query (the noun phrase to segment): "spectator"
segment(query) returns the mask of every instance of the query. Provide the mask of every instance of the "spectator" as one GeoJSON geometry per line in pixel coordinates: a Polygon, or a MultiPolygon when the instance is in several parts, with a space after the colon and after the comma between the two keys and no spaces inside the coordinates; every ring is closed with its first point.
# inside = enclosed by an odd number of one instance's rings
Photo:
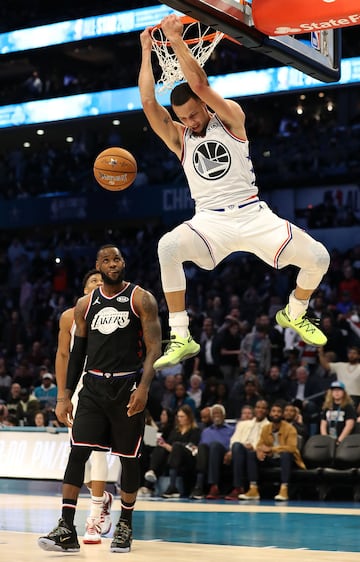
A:
{"type": "Polygon", "coordinates": [[[319,348],[319,359],[322,367],[326,370],[336,374],[337,380],[343,382],[353,401],[356,409],[360,402],[360,350],[356,347],[349,347],[347,355],[348,361],[344,362],[339,361],[333,362],[329,362],[324,352],[324,348],[319,348]]]}
{"type": "Polygon", "coordinates": [[[195,467],[195,460],[191,448],[199,443],[200,435],[201,431],[197,426],[192,408],[186,404],[180,407],[176,415],[176,422],[175,427],[170,433],[167,440],[160,437],[156,446],[151,456],[149,469],[145,474],[145,480],[150,483],[155,483],[161,475],[165,474],[169,466],[170,484],[164,494],[166,498],[176,497],[180,497],[180,493],[176,486],[176,479],[178,474],[182,473],[189,477],[192,474],[195,467]]]}
{"type": "Polygon", "coordinates": [[[300,366],[299,355],[299,350],[296,348],[292,349],[284,349],[283,356],[284,359],[282,363],[280,368],[281,372],[281,378],[287,379],[289,381],[295,379],[296,373],[296,369],[300,366]]]}
{"type": "Polygon", "coordinates": [[[280,377],[280,368],[276,365],[272,365],[268,374],[265,378],[263,386],[263,393],[264,397],[271,406],[275,402],[281,401],[286,402],[288,401],[288,382],[284,379],[280,377]]]}
{"type": "Polygon", "coordinates": [[[170,407],[174,412],[178,411],[180,407],[186,404],[190,406],[194,413],[195,416],[196,412],[196,408],[195,401],[188,395],[186,391],[186,387],[184,383],[177,383],[175,386],[175,391],[173,399],[171,403],[170,407]]]}
{"type": "Polygon", "coordinates": [[[239,361],[240,357],[240,346],[241,340],[239,323],[236,319],[229,322],[228,328],[226,327],[218,334],[219,362],[220,368],[224,379],[229,388],[233,387],[234,382],[238,377],[240,373],[240,365],[239,361]]]}
{"type": "Polygon", "coordinates": [[[324,348],[324,352],[330,351],[334,352],[339,360],[342,361],[346,359],[346,338],[343,332],[334,322],[332,316],[325,314],[321,322],[321,329],[327,337],[327,342],[324,348]]]}
{"type": "Polygon", "coordinates": [[[197,411],[200,407],[202,398],[202,377],[195,373],[191,375],[190,380],[190,385],[187,392],[188,396],[194,401],[197,411]]]}
{"type": "Polygon", "coordinates": [[[211,408],[212,425],[204,429],[201,434],[196,460],[196,481],[194,489],[191,494],[192,499],[204,499],[204,491],[206,483],[210,485],[210,489],[205,499],[220,499],[221,496],[219,487],[221,475],[221,469],[224,463],[224,457],[229,448],[230,440],[235,428],[224,422],[226,414],[224,406],[220,404],[215,404],[211,408]]]}
{"type": "Polygon", "coordinates": [[[211,406],[215,404],[217,400],[217,392],[218,380],[213,376],[212,376],[205,380],[205,384],[204,389],[202,394],[201,409],[207,406],[211,406]]]}
{"type": "Polygon", "coordinates": [[[281,405],[274,404],[271,409],[269,418],[271,423],[266,425],[262,430],[259,441],[256,447],[256,451],[250,451],[247,455],[247,464],[248,476],[250,483],[249,489],[247,493],[238,495],[240,500],[256,500],[260,498],[258,486],[259,463],[270,466],[280,466],[281,470],[281,484],[279,492],[274,499],[278,501],[288,501],[288,484],[290,480],[292,467],[296,464],[299,468],[306,469],[297,446],[297,433],[295,428],[283,420],[283,409],[281,405]]]}
{"type": "Polygon", "coordinates": [[[227,410],[228,402],[229,389],[228,387],[223,380],[219,380],[217,385],[216,392],[216,402],[217,404],[221,404],[224,406],[225,410],[227,410]]]}
{"type": "Polygon", "coordinates": [[[254,376],[251,376],[245,380],[243,391],[240,385],[235,384],[230,393],[228,404],[228,415],[232,418],[237,418],[241,410],[244,405],[249,405],[255,407],[256,402],[262,397],[258,390],[258,386],[257,381],[254,376]]]}
{"type": "MultiPolygon", "coordinates": [[[[158,430],[158,438],[167,439],[174,426],[174,413],[169,409],[162,409],[160,416],[160,420],[158,424],[156,424],[151,415],[149,410],[145,410],[145,424],[155,428],[158,430]]],[[[153,445],[146,444],[144,440],[142,447],[142,452],[140,458],[141,482],[143,482],[142,486],[139,489],[139,494],[143,497],[148,497],[153,495],[154,485],[147,482],[144,476],[149,469],[151,456],[154,449],[153,445]]],[[[117,484],[117,488],[121,491],[121,470],[120,473],[117,484]]]]}
{"type": "Polygon", "coordinates": [[[12,378],[8,371],[6,362],[4,357],[0,357],[0,400],[6,400],[7,397],[9,393],[12,382],[12,378]]]}
{"type": "Polygon", "coordinates": [[[351,345],[354,345],[360,348],[360,320],[358,312],[356,308],[352,313],[352,314],[347,316],[346,318],[346,322],[347,322],[351,332],[349,336],[349,342],[351,342],[351,345]]]}
{"type": "Polygon", "coordinates": [[[354,275],[353,269],[351,265],[346,265],[343,269],[343,279],[339,282],[338,289],[339,295],[346,291],[349,295],[351,301],[357,305],[360,305],[360,282],[354,275]]]}
{"type": "Polygon", "coordinates": [[[221,371],[218,362],[218,344],[213,318],[204,318],[200,339],[200,351],[194,362],[194,370],[199,371],[205,381],[210,377],[214,376],[220,379],[221,375],[221,371]]]}
{"type": "Polygon", "coordinates": [[[12,357],[16,351],[17,344],[27,343],[27,337],[25,328],[21,318],[20,317],[18,310],[12,310],[9,320],[4,324],[2,332],[2,341],[8,357],[9,356],[12,357]]]}
{"type": "MultiPolygon", "coordinates": [[[[275,364],[280,363],[283,357],[284,341],[283,334],[277,329],[275,327],[271,321],[269,315],[266,314],[262,314],[257,317],[256,321],[256,325],[260,328],[264,330],[268,336],[271,344],[271,362],[275,364]]],[[[282,307],[280,305],[279,309],[282,307]]]]}
{"type": "Polygon", "coordinates": [[[21,387],[19,383],[17,383],[13,382],[10,388],[9,394],[6,400],[9,415],[16,415],[17,413],[17,408],[19,403],[21,399],[21,387]]]}
{"type": "Polygon", "coordinates": [[[356,422],[356,414],[350,395],[346,392],[345,383],[338,381],[334,381],[327,392],[323,406],[322,413],[322,417],[320,427],[320,433],[323,435],[329,435],[335,439],[337,445],[343,441],[353,430],[356,422]]]}
{"type": "Polygon", "coordinates": [[[40,97],[43,91],[43,83],[37,71],[33,71],[31,75],[25,80],[24,85],[26,90],[30,96],[31,97],[36,97],[34,98],[40,97]]]}
{"type": "Polygon", "coordinates": [[[246,369],[251,358],[257,362],[260,372],[264,373],[269,371],[271,363],[271,343],[267,333],[267,329],[261,325],[256,326],[255,331],[250,333],[245,336],[241,343],[240,349],[241,353],[241,366],[246,369]]]}
{"type": "Polygon", "coordinates": [[[232,465],[232,483],[233,487],[231,492],[225,496],[225,500],[238,500],[240,494],[244,493],[246,474],[246,469],[247,455],[248,451],[255,451],[262,430],[265,425],[270,422],[267,418],[268,412],[268,403],[262,399],[257,401],[254,411],[255,415],[253,419],[244,421],[240,420],[237,424],[230,441],[230,447],[224,458],[224,463],[232,465]]]}
{"type": "Polygon", "coordinates": [[[35,397],[30,394],[29,389],[23,387],[20,392],[20,399],[17,405],[16,416],[18,420],[20,425],[29,426],[34,425],[34,417],[36,412],[40,410],[40,403],[35,397]]]}
{"type": "Polygon", "coordinates": [[[34,382],[34,371],[30,369],[28,362],[24,359],[14,370],[13,377],[13,381],[19,383],[21,387],[32,389],[34,382]]]}
{"type": "Polygon", "coordinates": [[[47,426],[47,422],[45,414],[41,411],[37,411],[34,416],[34,426],[37,427],[45,427],[47,426]]]}
{"type": "Polygon", "coordinates": [[[301,436],[305,440],[307,437],[307,429],[305,425],[300,411],[298,407],[290,403],[285,405],[284,410],[283,419],[287,422],[294,426],[299,436],[301,436]]]}
{"type": "Polygon", "coordinates": [[[30,352],[27,356],[27,360],[29,364],[30,368],[31,368],[35,371],[37,369],[43,364],[44,364],[46,358],[46,354],[43,349],[42,343],[37,340],[32,343],[30,352]]]}
{"type": "Polygon", "coordinates": [[[40,403],[40,408],[43,410],[50,411],[55,409],[57,396],[57,386],[53,382],[53,375],[48,372],[42,375],[42,381],[41,385],[34,388],[33,395],[37,398],[40,403]]]}
{"type": "Polygon", "coordinates": [[[161,435],[162,439],[167,440],[171,432],[174,428],[175,419],[175,415],[173,411],[168,408],[164,408],[161,413],[160,418],[158,425],[158,431],[161,435]]]}
{"type": "Polygon", "coordinates": [[[175,376],[173,375],[167,375],[163,380],[164,389],[163,392],[162,396],[161,403],[162,408],[171,408],[173,403],[174,403],[175,397],[175,383],[176,385],[175,376]]]}
{"type": "Polygon", "coordinates": [[[240,419],[239,421],[244,421],[253,419],[254,415],[254,409],[252,406],[248,405],[245,405],[241,408],[240,419]]]}
{"type": "Polygon", "coordinates": [[[355,305],[353,301],[351,299],[351,295],[349,291],[345,290],[340,294],[340,298],[336,304],[336,308],[335,308],[337,313],[345,315],[351,312],[353,309],[355,305]]]}
{"type": "Polygon", "coordinates": [[[0,406],[0,428],[5,428],[9,426],[8,418],[9,414],[6,405],[2,404],[0,406]]]}
{"type": "Polygon", "coordinates": [[[199,426],[202,430],[203,429],[210,426],[212,424],[211,413],[211,407],[207,406],[200,410],[200,421],[199,426]]]}
{"type": "Polygon", "coordinates": [[[296,380],[290,382],[289,389],[289,398],[294,404],[298,406],[300,410],[309,435],[313,435],[318,432],[318,428],[322,399],[324,392],[318,380],[315,376],[309,376],[308,369],[304,366],[299,366],[296,370],[296,380]]]}

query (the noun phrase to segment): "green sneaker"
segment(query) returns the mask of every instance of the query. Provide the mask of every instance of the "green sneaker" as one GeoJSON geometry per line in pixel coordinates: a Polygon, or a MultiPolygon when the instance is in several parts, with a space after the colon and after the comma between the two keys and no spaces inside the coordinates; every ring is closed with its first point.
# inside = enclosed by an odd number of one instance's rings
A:
{"type": "Polygon", "coordinates": [[[198,354],[200,350],[200,345],[193,340],[192,336],[188,335],[187,337],[183,338],[175,334],[172,334],[169,342],[162,356],[154,362],[153,368],[156,370],[162,369],[179,363],[198,354]]]}
{"type": "Polygon", "coordinates": [[[314,346],[323,346],[327,343],[327,339],[323,332],[315,324],[319,322],[318,319],[310,319],[305,312],[305,314],[293,320],[290,318],[288,309],[289,305],[288,304],[285,308],[277,312],[276,316],[276,320],[279,325],[285,328],[288,327],[292,329],[298,333],[304,342],[314,346]]]}

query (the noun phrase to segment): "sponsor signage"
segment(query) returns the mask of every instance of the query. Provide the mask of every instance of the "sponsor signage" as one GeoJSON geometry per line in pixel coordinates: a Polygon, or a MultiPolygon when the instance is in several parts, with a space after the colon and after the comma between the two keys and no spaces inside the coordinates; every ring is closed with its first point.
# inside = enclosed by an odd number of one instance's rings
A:
{"type": "Polygon", "coordinates": [[[255,26],[260,31],[270,36],[289,35],[299,34],[316,31],[321,31],[359,25],[360,23],[360,6],[358,0],[293,0],[290,2],[287,0],[252,0],[252,14],[255,26]]]}

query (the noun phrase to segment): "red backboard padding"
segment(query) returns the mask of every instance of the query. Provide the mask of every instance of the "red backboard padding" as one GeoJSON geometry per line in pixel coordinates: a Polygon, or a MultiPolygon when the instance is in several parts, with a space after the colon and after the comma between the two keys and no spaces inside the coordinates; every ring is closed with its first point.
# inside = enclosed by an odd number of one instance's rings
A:
{"type": "Polygon", "coordinates": [[[256,28],[267,35],[273,36],[280,35],[291,35],[351,26],[360,25],[360,0],[252,0],[252,15],[254,22],[256,28]]]}

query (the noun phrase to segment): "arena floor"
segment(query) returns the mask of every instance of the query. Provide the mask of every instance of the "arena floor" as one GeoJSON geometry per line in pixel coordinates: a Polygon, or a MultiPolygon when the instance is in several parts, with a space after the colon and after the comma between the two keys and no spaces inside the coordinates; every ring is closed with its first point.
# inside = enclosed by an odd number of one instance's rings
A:
{"type": "MultiPolygon", "coordinates": [[[[246,504],[242,503],[153,499],[139,500],[134,515],[134,539],[131,553],[126,555],[136,562],[159,562],[172,560],[176,562],[189,562],[197,559],[209,562],[242,560],[249,562],[280,561],[284,560],[308,562],[327,561],[345,562],[360,561],[359,519],[360,513],[359,504],[353,503],[287,502],[285,506],[269,500],[246,504]]],[[[0,482],[0,560],[12,559],[21,562],[52,560],[63,557],[63,553],[43,552],[37,545],[37,537],[47,533],[56,525],[61,506],[61,483],[3,479],[0,482]]],[[[109,552],[111,532],[109,538],[104,538],[101,545],[81,545],[80,553],[66,555],[89,561],[105,562],[119,555],[109,552]]],[[[88,510],[89,500],[85,493],[79,499],[76,520],[80,543],[88,510]]],[[[113,523],[118,520],[120,504],[118,497],[113,504],[113,523]]]]}

